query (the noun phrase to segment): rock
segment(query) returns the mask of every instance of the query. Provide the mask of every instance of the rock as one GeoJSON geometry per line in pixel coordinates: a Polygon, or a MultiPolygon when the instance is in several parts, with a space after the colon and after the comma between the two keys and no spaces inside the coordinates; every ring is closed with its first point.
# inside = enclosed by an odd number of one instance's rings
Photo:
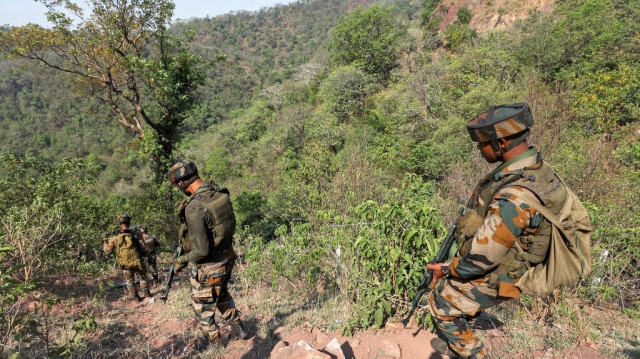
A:
{"type": "Polygon", "coordinates": [[[308,322],[304,322],[302,325],[302,329],[310,333],[314,332],[313,331],[313,325],[308,322]]]}
{"type": "Polygon", "coordinates": [[[354,349],[358,348],[360,344],[360,340],[356,338],[349,342],[350,346],[354,349]]]}
{"type": "Polygon", "coordinates": [[[388,330],[392,332],[396,332],[401,330],[405,328],[404,327],[402,323],[397,322],[393,323],[394,322],[388,322],[385,327],[388,330]]]}
{"type": "Polygon", "coordinates": [[[330,337],[325,333],[321,331],[316,328],[314,331],[316,334],[316,343],[319,345],[321,345],[330,341],[330,337]]]}
{"type": "Polygon", "coordinates": [[[382,351],[387,355],[396,358],[401,358],[401,350],[398,344],[397,343],[393,343],[383,339],[382,344],[382,351]]]}
{"type": "Polygon", "coordinates": [[[270,358],[273,359],[275,358],[278,352],[282,349],[286,347],[286,345],[282,340],[275,345],[270,354],[270,358]]]}
{"type": "Polygon", "coordinates": [[[275,328],[274,332],[273,330],[272,336],[280,336],[283,332],[285,328],[283,327],[285,326],[282,326],[275,328]]]}
{"type": "Polygon", "coordinates": [[[296,345],[288,346],[283,348],[279,348],[277,352],[272,351],[271,359],[332,359],[328,354],[325,354],[314,349],[308,344],[302,340],[295,344],[296,345]]]}
{"type": "Polygon", "coordinates": [[[337,359],[345,359],[345,356],[340,345],[340,344],[336,338],[334,338],[325,346],[324,351],[330,354],[337,359]]]}

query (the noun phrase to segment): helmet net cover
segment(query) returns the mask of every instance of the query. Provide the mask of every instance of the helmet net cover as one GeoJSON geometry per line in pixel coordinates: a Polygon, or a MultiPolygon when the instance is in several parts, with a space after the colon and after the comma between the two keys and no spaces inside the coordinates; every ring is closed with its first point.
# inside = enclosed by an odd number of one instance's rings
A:
{"type": "Polygon", "coordinates": [[[533,126],[533,118],[528,104],[524,103],[514,103],[516,104],[493,106],[470,121],[465,124],[473,142],[491,142],[492,144],[501,138],[508,137],[523,132],[528,132],[528,129],[533,126]]]}
{"type": "Polygon", "coordinates": [[[178,186],[183,191],[192,183],[199,177],[197,168],[193,162],[183,160],[178,162],[172,166],[169,170],[168,175],[168,180],[173,184],[178,186]],[[187,179],[189,180],[181,185],[179,181],[187,179]]]}

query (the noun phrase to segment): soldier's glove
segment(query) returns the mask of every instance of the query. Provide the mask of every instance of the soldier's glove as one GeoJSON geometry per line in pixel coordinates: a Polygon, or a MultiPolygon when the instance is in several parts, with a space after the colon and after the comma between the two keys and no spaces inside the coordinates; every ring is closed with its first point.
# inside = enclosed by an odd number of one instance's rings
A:
{"type": "Polygon", "coordinates": [[[179,258],[175,258],[173,262],[174,271],[176,274],[178,273],[186,267],[188,263],[179,261],[179,258]]]}

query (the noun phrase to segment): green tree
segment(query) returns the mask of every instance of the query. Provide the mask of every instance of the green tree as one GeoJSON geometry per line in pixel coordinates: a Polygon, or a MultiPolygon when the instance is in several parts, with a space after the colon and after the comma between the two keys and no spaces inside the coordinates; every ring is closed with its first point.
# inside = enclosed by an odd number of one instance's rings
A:
{"type": "Polygon", "coordinates": [[[28,59],[72,75],[75,87],[80,94],[94,97],[110,108],[113,119],[144,141],[146,153],[152,158],[157,176],[165,172],[168,163],[172,162],[174,148],[179,139],[180,128],[186,117],[198,105],[197,89],[204,81],[204,60],[186,47],[186,37],[169,36],[167,29],[173,14],[174,4],[169,0],[86,0],[89,15],[85,15],[85,9],[72,1],[41,0],[48,8],[47,17],[53,26],[50,30],[31,24],[0,33],[0,48],[14,57],[28,59]]]}
{"type": "Polygon", "coordinates": [[[365,98],[375,90],[375,83],[373,77],[353,66],[344,66],[338,68],[331,73],[322,85],[320,89],[320,96],[326,100],[325,104],[329,109],[337,118],[340,122],[346,122],[351,116],[360,117],[363,115],[365,106],[365,98]]]}
{"type": "Polygon", "coordinates": [[[369,74],[379,77],[384,80],[388,79],[391,70],[397,66],[399,39],[406,34],[406,28],[397,21],[393,14],[393,9],[379,6],[373,6],[369,8],[358,7],[349,15],[341,19],[334,30],[332,39],[329,45],[331,60],[338,65],[353,65],[369,74]]]}

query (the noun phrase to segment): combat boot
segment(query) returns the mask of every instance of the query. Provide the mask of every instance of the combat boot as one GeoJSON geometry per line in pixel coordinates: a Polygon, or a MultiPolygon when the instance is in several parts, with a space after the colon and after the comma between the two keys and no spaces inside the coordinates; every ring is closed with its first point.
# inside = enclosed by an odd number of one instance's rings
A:
{"type": "Polygon", "coordinates": [[[124,298],[127,300],[136,301],[138,302],[142,300],[142,298],[140,297],[135,289],[127,289],[127,296],[124,298]]]}
{"type": "Polygon", "coordinates": [[[210,348],[222,347],[223,345],[219,330],[215,334],[211,335],[204,334],[197,338],[193,342],[193,348],[194,352],[203,352],[210,348]]]}
{"type": "Polygon", "coordinates": [[[229,324],[231,327],[234,334],[234,335],[243,340],[247,339],[249,336],[249,334],[245,329],[240,319],[236,319],[238,320],[233,321],[229,324]]]}
{"type": "Polygon", "coordinates": [[[142,292],[142,298],[148,298],[152,297],[149,287],[143,287],[145,288],[141,288],[142,292]]]}
{"type": "Polygon", "coordinates": [[[462,358],[456,354],[453,350],[451,350],[447,342],[444,340],[440,338],[433,338],[430,342],[431,345],[433,350],[442,355],[446,355],[450,358],[455,359],[462,358]]]}

